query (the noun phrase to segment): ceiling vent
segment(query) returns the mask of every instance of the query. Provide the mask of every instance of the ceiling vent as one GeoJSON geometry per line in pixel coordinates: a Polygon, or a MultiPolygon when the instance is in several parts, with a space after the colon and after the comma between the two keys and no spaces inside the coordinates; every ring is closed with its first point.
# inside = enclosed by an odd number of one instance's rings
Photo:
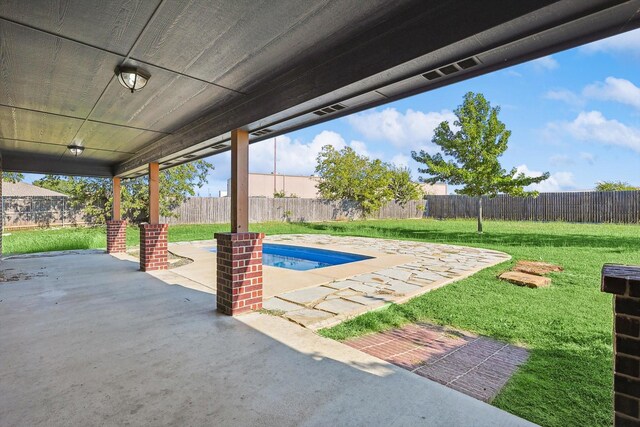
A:
{"type": "Polygon", "coordinates": [[[251,133],[252,135],[257,136],[262,136],[274,132],[270,129],[266,128],[259,130],[251,133]]]}
{"type": "Polygon", "coordinates": [[[476,58],[472,57],[461,61],[457,62],[457,66],[464,70],[474,67],[479,64],[479,62],[476,58]]]}
{"type": "Polygon", "coordinates": [[[476,66],[480,63],[476,58],[472,57],[444,66],[436,70],[432,70],[421,75],[428,80],[431,81],[438,79],[444,76],[448,76],[457,72],[471,68],[476,66]]]}
{"type": "Polygon", "coordinates": [[[194,158],[197,157],[195,154],[187,154],[189,155],[184,155],[183,158],[188,159],[194,158]]]}
{"type": "Polygon", "coordinates": [[[347,107],[341,104],[335,104],[315,111],[312,113],[319,116],[325,116],[323,115],[331,114],[344,109],[347,107]]]}

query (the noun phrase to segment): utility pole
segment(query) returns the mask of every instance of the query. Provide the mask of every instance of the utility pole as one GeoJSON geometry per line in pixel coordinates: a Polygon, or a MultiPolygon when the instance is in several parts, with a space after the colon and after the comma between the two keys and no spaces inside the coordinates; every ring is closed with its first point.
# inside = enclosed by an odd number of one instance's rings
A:
{"type": "Polygon", "coordinates": [[[278,137],[274,138],[274,159],[273,170],[274,188],[273,192],[275,198],[275,194],[277,191],[277,176],[276,178],[277,172],[277,138],[278,137]]]}

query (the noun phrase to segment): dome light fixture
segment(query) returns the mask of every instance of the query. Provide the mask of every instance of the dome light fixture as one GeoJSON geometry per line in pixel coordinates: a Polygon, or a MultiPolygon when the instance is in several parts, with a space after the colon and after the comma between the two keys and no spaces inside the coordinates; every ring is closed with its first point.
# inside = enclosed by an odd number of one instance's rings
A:
{"type": "Polygon", "coordinates": [[[133,93],[142,89],[147,83],[151,76],[149,73],[137,67],[131,66],[118,66],[115,72],[121,85],[128,89],[133,93]]]}
{"type": "Polygon", "coordinates": [[[75,143],[73,143],[67,146],[67,147],[71,153],[72,154],[76,157],[77,157],[83,153],[84,149],[84,147],[75,143]]]}

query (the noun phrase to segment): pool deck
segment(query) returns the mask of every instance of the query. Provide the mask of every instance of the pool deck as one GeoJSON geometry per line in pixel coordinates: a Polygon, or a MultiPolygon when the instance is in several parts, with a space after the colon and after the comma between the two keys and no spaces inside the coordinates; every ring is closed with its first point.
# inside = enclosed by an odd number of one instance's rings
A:
{"type": "Polygon", "coordinates": [[[0,423],[4,426],[174,425],[287,426],[367,425],[376,426],[532,426],[527,421],[341,343],[321,337],[282,318],[259,313],[234,318],[218,314],[211,290],[171,270],[156,274],[139,272],[137,262],[92,251],[4,259],[0,264],[0,273],[11,281],[0,283],[0,423]]]}
{"type": "MultiPolygon", "coordinates": [[[[264,298],[263,309],[313,330],[332,326],[350,318],[393,302],[400,303],[417,296],[469,276],[483,269],[510,260],[510,255],[493,250],[417,242],[356,237],[317,235],[284,235],[268,236],[265,242],[334,250],[370,256],[370,259],[339,265],[304,271],[299,271],[267,266],[263,266],[264,298]]],[[[194,263],[171,270],[175,273],[215,291],[216,254],[208,250],[216,244],[214,239],[209,241],[174,243],[169,245],[169,250],[178,255],[193,259],[194,263]]]]}

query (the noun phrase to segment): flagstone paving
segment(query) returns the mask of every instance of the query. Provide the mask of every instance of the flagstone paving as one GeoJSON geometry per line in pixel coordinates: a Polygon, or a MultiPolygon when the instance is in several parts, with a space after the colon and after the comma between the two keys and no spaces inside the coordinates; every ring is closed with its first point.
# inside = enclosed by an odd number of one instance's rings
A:
{"type": "Polygon", "coordinates": [[[341,250],[352,250],[356,253],[364,248],[386,254],[412,256],[415,260],[369,273],[331,281],[318,286],[281,293],[263,302],[264,308],[311,329],[333,326],[347,319],[392,302],[399,303],[452,282],[469,276],[482,269],[492,266],[510,259],[509,255],[494,250],[418,242],[356,237],[344,237],[324,235],[283,235],[281,236],[269,236],[268,242],[302,245],[318,245],[339,246],[341,250]]]}
{"type": "Polygon", "coordinates": [[[489,402],[495,397],[513,374],[528,359],[528,353],[525,349],[469,333],[424,323],[410,325],[397,329],[369,335],[345,341],[345,344],[466,394],[482,401],[489,402]]]}

